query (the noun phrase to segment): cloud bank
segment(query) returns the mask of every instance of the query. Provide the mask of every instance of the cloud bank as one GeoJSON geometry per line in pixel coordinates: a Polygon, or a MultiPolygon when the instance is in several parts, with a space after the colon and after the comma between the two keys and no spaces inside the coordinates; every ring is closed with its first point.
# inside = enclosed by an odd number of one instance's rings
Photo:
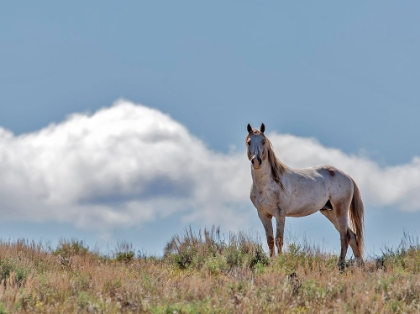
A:
{"type": "MultiPolygon", "coordinates": [[[[0,127],[0,215],[3,221],[12,220],[39,222],[66,222],[81,228],[103,230],[138,226],[168,216],[190,222],[225,224],[231,228],[243,227],[255,213],[249,200],[249,190],[251,182],[249,166],[244,149],[224,154],[212,151],[182,125],[159,111],[120,99],[112,107],[102,109],[93,114],[74,114],[62,123],[50,125],[36,132],[17,136],[0,127]]],[[[360,187],[366,205],[393,206],[400,210],[420,210],[420,158],[416,157],[408,164],[382,168],[373,161],[362,156],[347,155],[337,149],[324,147],[314,139],[271,133],[269,137],[279,158],[290,167],[305,167],[321,164],[332,164],[344,170],[354,178],[360,187]]]]}

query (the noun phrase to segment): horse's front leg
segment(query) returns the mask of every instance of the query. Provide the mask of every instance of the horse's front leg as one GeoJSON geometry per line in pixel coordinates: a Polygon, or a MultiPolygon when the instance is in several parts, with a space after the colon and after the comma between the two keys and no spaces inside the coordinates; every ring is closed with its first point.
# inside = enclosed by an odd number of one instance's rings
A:
{"type": "Polygon", "coordinates": [[[278,214],[276,216],[277,227],[276,230],[276,244],[278,252],[278,254],[281,254],[282,253],[283,241],[284,237],[285,219],[285,212],[280,209],[278,214]]]}
{"type": "Polygon", "coordinates": [[[270,257],[275,257],[274,244],[273,229],[271,220],[272,216],[265,213],[263,213],[258,210],[258,214],[261,221],[264,227],[266,235],[267,243],[270,253],[270,257]]]}

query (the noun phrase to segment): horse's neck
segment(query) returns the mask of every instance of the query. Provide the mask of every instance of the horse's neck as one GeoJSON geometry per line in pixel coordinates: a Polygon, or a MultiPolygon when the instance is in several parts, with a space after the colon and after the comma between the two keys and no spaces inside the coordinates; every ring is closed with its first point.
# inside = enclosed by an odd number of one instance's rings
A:
{"type": "Polygon", "coordinates": [[[274,180],[272,176],[271,166],[267,160],[266,160],[262,162],[260,169],[255,169],[251,168],[251,172],[254,184],[256,187],[265,185],[269,182],[274,180]]]}

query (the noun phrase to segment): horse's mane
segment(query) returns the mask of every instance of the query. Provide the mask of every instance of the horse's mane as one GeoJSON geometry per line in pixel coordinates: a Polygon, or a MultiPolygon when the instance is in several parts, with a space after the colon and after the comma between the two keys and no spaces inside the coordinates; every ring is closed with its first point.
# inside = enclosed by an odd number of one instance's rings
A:
{"type": "MultiPolygon", "coordinates": [[[[280,184],[281,189],[285,190],[284,189],[284,187],[281,181],[281,177],[286,170],[287,169],[286,165],[281,162],[276,156],[273,149],[271,142],[265,135],[263,132],[262,135],[264,136],[266,143],[268,159],[269,163],[271,167],[272,176],[275,181],[276,182],[280,184]]],[[[251,131],[253,135],[257,135],[262,134],[259,130],[255,129],[251,131]]],[[[248,139],[250,134],[248,134],[246,138],[246,142],[248,139]]]]}
{"type": "Polygon", "coordinates": [[[281,187],[284,191],[284,187],[281,181],[281,177],[282,175],[286,170],[286,166],[277,158],[275,154],[271,143],[267,137],[265,137],[268,157],[268,160],[270,164],[273,178],[276,182],[280,184],[281,187]]]}

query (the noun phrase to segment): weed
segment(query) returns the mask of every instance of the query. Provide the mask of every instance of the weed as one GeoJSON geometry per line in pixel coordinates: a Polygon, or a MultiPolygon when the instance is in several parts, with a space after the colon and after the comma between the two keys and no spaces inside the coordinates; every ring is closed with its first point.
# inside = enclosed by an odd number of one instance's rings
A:
{"type": "Polygon", "coordinates": [[[0,314],[7,314],[7,311],[5,306],[1,301],[0,303],[0,314]]]}

